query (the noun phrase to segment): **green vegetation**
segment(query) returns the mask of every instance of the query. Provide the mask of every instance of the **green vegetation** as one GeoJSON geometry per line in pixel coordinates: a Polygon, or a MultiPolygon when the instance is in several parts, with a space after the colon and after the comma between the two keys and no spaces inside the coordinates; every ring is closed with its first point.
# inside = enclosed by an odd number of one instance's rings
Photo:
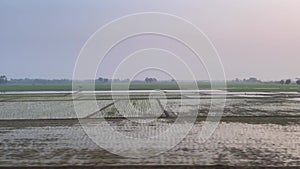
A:
{"type": "Polygon", "coordinates": [[[300,92],[300,85],[292,84],[288,85],[274,84],[235,84],[231,83],[233,84],[227,84],[227,91],[234,92],[300,92]]]}
{"type": "MultiPolygon", "coordinates": [[[[227,91],[236,92],[300,92],[300,85],[292,84],[288,85],[274,84],[247,84],[227,83],[227,91]]],[[[16,85],[2,84],[0,87],[0,92],[17,91],[72,91],[72,85],[16,85]]],[[[153,90],[157,89],[166,90],[177,90],[180,88],[176,84],[170,83],[154,83],[150,84],[130,84],[130,90],[153,90]]],[[[95,86],[95,89],[99,91],[102,90],[110,90],[111,88],[110,84],[100,84],[95,86]]],[[[209,90],[211,86],[207,83],[202,83],[204,84],[199,84],[199,90],[209,90]]],[[[193,89],[191,84],[187,83],[180,89],[184,90],[193,89]]],[[[124,84],[120,84],[114,89],[121,90],[125,90],[126,86],[124,84]]],[[[223,90],[225,89],[220,87],[219,89],[223,90]]]]}
{"type": "Polygon", "coordinates": [[[0,85],[0,92],[15,91],[71,91],[72,89],[72,85],[0,85]]]}

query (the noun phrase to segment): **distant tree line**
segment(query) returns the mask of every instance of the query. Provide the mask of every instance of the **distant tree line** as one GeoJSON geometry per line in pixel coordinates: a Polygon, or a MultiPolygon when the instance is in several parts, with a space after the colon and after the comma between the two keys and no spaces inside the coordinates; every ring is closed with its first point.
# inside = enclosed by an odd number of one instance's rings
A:
{"type": "MultiPolygon", "coordinates": [[[[231,82],[238,83],[256,84],[262,83],[269,84],[267,83],[271,84],[274,83],[272,84],[278,83],[276,84],[288,85],[292,84],[292,80],[290,79],[285,79],[278,81],[262,81],[254,77],[249,77],[251,78],[241,80],[237,78],[231,82]]],[[[296,83],[296,84],[300,85],[300,78],[297,78],[296,83]]]]}
{"type": "Polygon", "coordinates": [[[117,79],[112,79],[101,77],[100,77],[94,81],[99,84],[108,84],[114,82],[119,83],[128,82],[131,80],[129,79],[121,79],[123,80],[117,79]]]}
{"type": "Polygon", "coordinates": [[[47,79],[31,79],[27,78],[21,79],[12,79],[8,80],[7,76],[3,75],[1,75],[0,78],[0,84],[16,84],[33,85],[37,85],[42,84],[40,85],[49,84],[72,84],[72,81],[67,79],[51,79],[53,80],[47,79]]]}
{"type": "Polygon", "coordinates": [[[72,81],[67,79],[50,79],[52,80],[48,79],[32,79],[26,78],[24,79],[10,79],[9,84],[34,84],[32,85],[37,84],[37,85],[42,84],[40,85],[48,84],[72,84],[72,81]]]}
{"type": "MultiPolygon", "coordinates": [[[[31,79],[27,78],[21,79],[8,79],[6,75],[1,75],[0,78],[0,84],[28,84],[32,85],[37,84],[72,84],[72,80],[66,79],[51,79],[53,80],[47,79],[31,79]]],[[[121,82],[142,83],[168,83],[172,83],[176,82],[174,79],[162,81],[158,81],[156,78],[150,77],[146,77],[143,82],[143,80],[135,80],[131,81],[128,79],[123,80],[117,79],[110,79],[106,78],[100,77],[94,81],[97,83],[105,84],[109,83],[114,82],[121,82]]],[[[262,81],[254,77],[249,77],[251,78],[241,80],[237,78],[230,82],[236,83],[257,84],[261,83],[270,84],[274,84],[289,85],[293,83],[300,85],[300,78],[297,78],[295,82],[290,79],[285,79],[278,81],[271,81],[265,82],[267,81],[262,81]]],[[[92,80],[87,80],[90,81],[92,80]]]]}
{"type": "Polygon", "coordinates": [[[237,78],[236,78],[234,82],[239,83],[253,83],[251,84],[256,83],[262,83],[262,81],[254,77],[249,77],[251,78],[241,80],[237,78]]]}
{"type": "MultiPolygon", "coordinates": [[[[99,83],[102,83],[106,84],[104,83],[119,82],[124,82],[139,83],[155,83],[159,81],[156,78],[148,77],[145,78],[143,82],[143,80],[133,80],[127,79],[123,80],[117,79],[111,79],[100,77],[95,81],[99,83]]],[[[172,82],[171,80],[170,82],[172,82]]]]}

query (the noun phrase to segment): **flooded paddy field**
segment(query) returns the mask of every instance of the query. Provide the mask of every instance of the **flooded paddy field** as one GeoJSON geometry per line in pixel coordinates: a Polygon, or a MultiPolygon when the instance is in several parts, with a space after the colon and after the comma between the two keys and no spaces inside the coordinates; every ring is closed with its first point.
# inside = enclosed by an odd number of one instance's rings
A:
{"type": "MultiPolygon", "coordinates": [[[[0,166],[70,166],[83,165],[88,166],[99,165],[195,165],[208,166],[212,165],[235,166],[271,166],[275,167],[300,166],[300,104],[299,100],[300,94],[296,92],[292,93],[228,93],[205,91],[187,93],[184,98],[179,93],[166,91],[167,101],[165,109],[176,113],[188,116],[196,112],[198,117],[193,127],[184,140],[168,151],[150,158],[128,158],[112,154],[96,145],[84,131],[79,121],[91,126],[103,126],[105,121],[122,133],[130,134],[147,128],[158,128],[174,124],[173,119],[157,118],[160,112],[151,116],[151,114],[141,115],[132,113],[127,116],[133,118],[153,118],[152,123],[144,125],[137,125],[124,118],[113,105],[88,117],[76,114],[73,104],[73,96],[69,93],[31,93],[21,94],[19,93],[0,95],[0,166]],[[204,143],[199,142],[198,135],[203,126],[209,111],[212,99],[222,99],[225,93],[227,97],[223,116],[212,136],[204,143]],[[196,97],[200,97],[200,105],[195,101],[196,97]]],[[[112,103],[111,93],[98,93],[95,97],[100,108],[112,103]]],[[[133,101],[136,105],[147,107],[147,103],[142,100],[148,97],[147,92],[132,95],[133,101]]],[[[84,104],[91,100],[90,94],[85,94],[75,99],[84,104]]],[[[143,147],[143,151],[152,156],[152,148],[143,147]]],[[[105,134],[107,144],[118,144],[118,140],[111,141],[105,134]]],[[[178,137],[174,134],[173,138],[178,137]]]]}

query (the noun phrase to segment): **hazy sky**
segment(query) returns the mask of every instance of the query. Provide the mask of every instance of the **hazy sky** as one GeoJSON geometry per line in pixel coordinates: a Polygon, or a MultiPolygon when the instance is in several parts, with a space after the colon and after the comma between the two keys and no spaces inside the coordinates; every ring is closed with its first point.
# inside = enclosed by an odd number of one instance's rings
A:
{"type": "MultiPolygon", "coordinates": [[[[0,55],[1,61],[0,74],[5,74],[10,78],[72,78],[75,62],[81,48],[88,38],[99,28],[111,20],[130,14],[140,12],[161,12],[173,14],[184,18],[198,26],[210,39],[217,49],[223,63],[227,79],[242,78],[253,76],[267,80],[277,80],[283,78],[293,78],[300,77],[300,0],[228,0],[224,1],[210,0],[196,0],[192,1],[174,0],[167,0],[163,1],[157,0],[148,1],[142,0],[133,0],[121,1],[109,0],[105,1],[77,0],[0,0],[0,55]]],[[[112,71],[108,67],[102,69],[100,74],[104,76],[110,76],[112,71]]],[[[112,64],[116,64],[114,59],[108,60],[112,64]]]]}

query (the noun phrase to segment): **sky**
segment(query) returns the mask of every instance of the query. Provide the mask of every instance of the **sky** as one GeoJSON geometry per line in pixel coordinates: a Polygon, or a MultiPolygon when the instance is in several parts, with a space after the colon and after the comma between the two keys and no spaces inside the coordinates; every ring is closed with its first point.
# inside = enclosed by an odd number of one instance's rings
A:
{"type": "MultiPolygon", "coordinates": [[[[105,24],[126,15],[142,12],[162,12],[182,17],[195,25],[205,33],[216,49],[222,62],[227,79],[255,77],[265,80],[276,80],[300,77],[300,0],[228,0],[224,1],[210,0],[171,0],[159,1],[131,0],[123,1],[109,0],[105,1],[89,0],[0,0],[0,74],[4,74],[9,78],[47,78],[51,79],[72,78],[76,60],[82,47],[92,34],[105,24]]],[[[98,76],[111,77],[116,66],[109,65],[116,65],[125,57],[124,53],[129,53],[140,48],[157,46],[163,48],[169,47],[180,51],[180,47],[177,48],[175,43],[162,38],[160,40],[156,37],[146,36],[129,40],[118,47],[119,51],[113,51],[107,55],[105,64],[99,66],[98,76]]],[[[164,78],[171,78],[152,70],[152,75],[164,78]]],[[[202,74],[202,67],[199,71],[199,79],[203,80],[208,77],[202,74]]],[[[179,73],[179,78],[184,80],[185,76],[179,73]]],[[[151,61],[151,56],[143,61],[146,62],[151,61]]],[[[193,68],[201,65],[191,63],[193,68]]],[[[146,73],[145,77],[151,75],[146,73]]]]}

